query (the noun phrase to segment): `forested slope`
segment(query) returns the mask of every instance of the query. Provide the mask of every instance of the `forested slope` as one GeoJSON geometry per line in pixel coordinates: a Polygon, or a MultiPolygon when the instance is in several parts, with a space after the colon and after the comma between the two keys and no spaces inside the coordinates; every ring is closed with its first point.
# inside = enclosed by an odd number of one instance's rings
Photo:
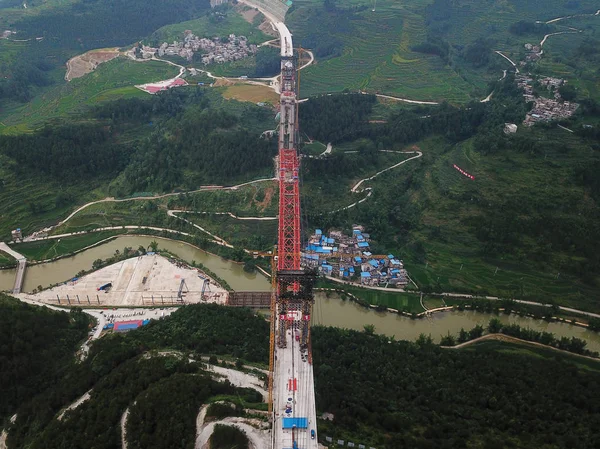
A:
{"type": "MultiPolygon", "coordinates": [[[[440,349],[423,336],[416,343],[390,341],[386,338],[359,332],[318,327],[313,330],[313,358],[318,412],[332,412],[335,420],[319,422],[319,434],[384,448],[460,448],[469,447],[512,448],[595,448],[600,443],[596,429],[599,424],[600,366],[595,361],[578,361],[572,357],[495,342],[462,350],[440,349]]],[[[119,420],[126,408],[131,408],[127,433],[131,447],[166,448],[181,444],[184,449],[193,447],[195,428],[194,417],[202,404],[215,398],[225,398],[235,404],[236,413],[259,400],[260,395],[250,390],[236,389],[208,378],[201,365],[188,359],[215,353],[263,363],[268,362],[268,323],[248,310],[211,305],[185,306],[169,317],[127,334],[105,337],[93,344],[88,360],[80,364],[69,366],[64,375],[36,397],[19,404],[17,421],[9,430],[9,447],[54,448],[120,448],[119,420]],[[90,389],[92,397],[59,421],[55,418],[60,410],[90,389]],[[167,350],[159,356],[157,349],[167,350]]]]}
{"type": "Polygon", "coordinates": [[[595,430],[600,423],[600,364],[592,362],[591,369],[580,369],[567,358],[546,359],[526,352],[503,350],[501,345],[492,351],[483,346],[477,350],[443,350],[422,338],[417,343],[389,342],[387,338],[331,328],[314,328],[313,333],[313,357],[315,369],[317,409],[335,415],[333,424],[326,422],[320,425],[320,434],[351,441],[368,442],[374,446],[392,449],[405,448],[462,448],[469,447],[502,448],[592,448],[600,446],[600,437],[595,430]]]}
{"type": "Polygon", "coordinates": [[[546,302],[550,299],[563,305],[595,311],[600,310],[599,296],[600,238],[598,193],[599,177],[594,169],[599,163],[597,136],[599,109],[594,100],[586,100],[573,118],[562,124],[575,132],[569,133],[554,124],[522,127],[513,136],[503,133],[504,123],[521,123],[528,107],[510,74],[505,79],[494,84],[494,96],[489,103],[474,102],[461,109],[448,105],[397,108],[376,121],[368,120],[369,114],[380,113],[366,95],[351,94],[313,98],[300,106],[300,120],[308,136],[333,142],[334,152],[328,158],[308,159],[303,165],[305,203],[311,227],[350,229],[354,223],[364,224],[373,239],[372,245],[378,253],[391,252],[404,258],[412,278],[425,291],[476,293],[546,302]],[[423,157],[362,184],[361,188],[372,187],[371,198],[351,209],[342,208],[366,195],[347,195],[354,182],[376,172],[360,173],[360,169],[371,165],[385,154],[379,150],[422,150],[423,157]],[[461,175],[455,166],[473,175],[474,180],[461,175]],[[333,107],[341,114],[329,114],[333,107]]]}
{"type": "Polygon", "coordinates": [[[234,388],[227,383],[217,383],[207,376],[201,363],[188,360],[190,355],[198,361],[200,355],[218,354],[261,363],[268,363],[268,323],[248,310],[212,305],[196,305],[182,308],[169,317],[127,334],[115,334],[101,338],[92,345],[88,358],[82,363],[66,367],[60,379],[55,379],[52,385],[44,384],[34,399],[24,398],[18,405],[16,425],[10,427],[8,447],[57,448],[121,448],[119,421],[126,408],[137,402],[132,408],[131,429],[132,447],[157,448],[172,448],[175,441],[181,442],[181,447],[192,448],[195,434],[195,414],[207,398],[218,395],[230,395],[236,401],[247,405],[260,401],[260,395],[252,390],[234,388]],[[91,389],[91,398],[74,411],[66,413],[62,422],[56,418],[60,410],[91,389]],[[165,354],[160,355],[154,350],[167,349],[165,354]],[[164,408],[156,411],[157,404],[162,404],[164,408]]]}
{"type": "Polygon", "coordinates": [[[0,423],[15,412],[18,406],[55,384],[75,363],[75,353],[87,333],[91,321],[88,316],[75,309],[70,312],[57,312],[44,307],[37,307],[23,303],[7,295],[0,293],[0,398],[0,423]]]}

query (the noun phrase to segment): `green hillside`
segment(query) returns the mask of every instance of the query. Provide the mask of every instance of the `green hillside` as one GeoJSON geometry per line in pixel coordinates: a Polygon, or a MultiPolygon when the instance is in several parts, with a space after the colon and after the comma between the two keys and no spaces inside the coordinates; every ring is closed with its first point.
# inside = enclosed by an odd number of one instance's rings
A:
{"type": "MultiPolygon", "coordinates": [[[[318,420],[319,438],[324,444],[326,436],[385,449],[443,447],[451,449],[473,446],[504,448],[542,447],[553,449],[571,447],[592,448],[598,444],[598,417],[596,401],[600,376],[598,362],[542,348],[491,341],[459,349],[439,349],[424,335],[415,342],[397,341],[363,332],[317,327],[312,332],[313,359],[318,417],[324,412],[333,413],[334,421],[318,420]]],[[[126,429],[128,447],[149,449],[194,448],[197,415],[201,406],[225,401],[208,407],[207,418],[235,416],[264,420],[257,412],[266,409],[257,390],[236,387],[215,377],[198,358],[211,355],[263,365],[268,364],[268,322],[248,310],[212,305],[194,305],[181,308],[170,316],[126,334],[108,335],[92,344],[89,357],[81,363],[64,365],[61,375],[50,385],[39,385],[36,397],[24,397],[8,411],[18,413],[14,425],[4,421],[8,430],[8,447],[55,448],[59,447],[120,449],[122,442],[120,419],[129,408],[126,429]],[[62,411],[88,391],[90,398],[58,419],[62,411]]],[[[41,320],[45,310],[21,305],[11,298],[5,306],[31,309],[27,314],[37,321],[36,334],[56,333],[52,323],[41,320]]],[[[32,331],[25,326],[14,329],[10,338],[18,342],[32,331]]],[[[26,385],[26,378],[14,376],[15,387],[26,385]]],[[[0,365],[1,375],[7,374],[7,364],[0,365]]],[[[49,341],[59,342],[56,335],[47,335],[49,341]]],[[[10,337],[3,336],[0,344],[6,344],[10,337]]]]}

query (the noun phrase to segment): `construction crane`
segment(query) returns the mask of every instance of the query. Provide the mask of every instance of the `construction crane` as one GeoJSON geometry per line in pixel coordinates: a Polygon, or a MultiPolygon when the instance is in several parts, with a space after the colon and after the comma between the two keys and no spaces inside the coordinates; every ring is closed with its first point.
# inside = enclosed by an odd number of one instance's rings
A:
{"type": "Polygon", "coordinates": [[[210,291],[210,282],[208,278],[201,276],[203,275],[198,274],[198,277],[203,280],[203,283],[201,293],[201,300],[204,300],[204,297],[206,290],[210,291]]]}
{"type": "Polygon", "coordinates": [[[181,279],[177,297],[179,302],[180,300],[182,303],[184,299],[183,296],[185,292],[186,294],[189,290],[186,283],[185,284],[185,279],[181,279]],[[184,292],[184,288],[185,286],[185,290],[184,292]]]}

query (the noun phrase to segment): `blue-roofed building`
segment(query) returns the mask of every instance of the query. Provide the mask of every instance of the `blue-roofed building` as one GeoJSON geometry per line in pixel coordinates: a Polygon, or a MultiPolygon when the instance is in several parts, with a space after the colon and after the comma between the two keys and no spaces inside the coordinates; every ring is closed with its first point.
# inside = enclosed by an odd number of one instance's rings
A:
{"type": "Polygon", "coordinates": [[[352,274],[356,273],[355,272],[355,268],[352,266],[349,267],[349,272],[352,274]]]}
{"type": "Polygon", "coordinates": [[[369,247],[369,243],[367,242],[358,242],[357,245],[359,248],[367,248],[369,247]]]}
{"type": "Polygon", "coordinates": [[[379,264],[378,263],[376,260],[369,260],[369,262],[368,262],[373,268],[377,268],[379,264]]]}
{"type": "Polygon", "coordinates": [[[372,283],[373,279],[372,278],[371,273],[367,272],[361,272],[361,284],[368,284],[372,283]]]}
{"type": "Polygon", "coordinates": [[[361,231],[358,229],[354,229],[353,231],[353,235],[361,234],[361,231]]]}
{"type": "Polygon", "coordinates": [[[394,255],[390,254],[387,255],[388,259],[394,259],[395,258],[394,255]]]}
{"type": "Polygon", "coordinates": [[[357,234],[356,237],[357,241],[360,242],[365,241],[364,237],[360,234],[357,234]]]}
{"type": "Polygon", "coordinates": [[[315,234],[316,235],[320,236],[321,234],[322,236],[322,230],[320,229],[316,229],[315,234]]]}
{"type": "Polygon", "coordinates": [[[325,274],[327,275],[331,275],[333,270],[333,268],[331,265],[327,264],[324,264],[320,266],[320,270],[325,274]]]}
{"type": "Polygon", "coordinates": [[[354,262],[358,264],[361,264],[362,262],[362,258],[358,256],[354,257],[354,262]]]}

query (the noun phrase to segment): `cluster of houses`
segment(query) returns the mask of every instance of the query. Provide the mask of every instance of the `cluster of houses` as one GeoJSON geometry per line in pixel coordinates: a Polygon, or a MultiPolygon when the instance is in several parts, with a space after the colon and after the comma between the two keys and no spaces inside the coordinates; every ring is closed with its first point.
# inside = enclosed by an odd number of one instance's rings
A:
{"type": "Polygon", "coordinates": [[[533,78],[529,76],[518,74],[516,78],[517,85],[524,91],[523,96],[527,102],[533,102],[534,104],[531,110],[526,116],[524,121],[524,125],[531,126],[535,123],[541,121],[546,122],[564,119],[571,117],[575,112],[579,105],[573,102],[563,101],[558,90],[566,81],[558,78],[546,77],[539,80],[540,85],[545,87],[549,90],[554,92],[553,94],[554,98],[547,98],[535,96],[533,89],[533,78]]]}
{"type": "Polygon", "coordinates": [[[541,59],[542,53],[541,47],[539,45],[535,45],[528,43],[524,45],[524,46],[527,52],[526,56],[525,57],[525,61],[521,61],[520,65],[523,66],[527,63],[530,62],[535,62],[541,59]]]}
{"type": "Polygon", "coordinates": [[[199,52],[203,55],[201,60],[203,64],[221,63],[243,59],[257,52],[257,46],[254,44],[249,44],[247,37],[231,34],[226,38],[215,37],[211,39],[205,38],[200,38],[192,33],[190,30],[185,30],[183,41],[175,41],[170,44],[165,42],[157,48],[147,46],[143,46],[136,51],[136,56],[143,59],[149,59],[157,55],[160,57],[167,56],[179,56],[191,61],[195,53],[199,52]]]}
{"type": "Polygon", "coordinates": [[[385,255],[373,255],[370,249],[370,237],[361,226],[354,226],[350,236],[344,235],[341,231],[331,230],[327,236],[319,229],[312,235],[302,255],[302,262],[304,266],[311,268],[317,268],[322,275],[335,277],[349,281],[371,286],[403,287],[408,284],[408,274],[404,268],[403,261],[391,254],[385,255]]]}

